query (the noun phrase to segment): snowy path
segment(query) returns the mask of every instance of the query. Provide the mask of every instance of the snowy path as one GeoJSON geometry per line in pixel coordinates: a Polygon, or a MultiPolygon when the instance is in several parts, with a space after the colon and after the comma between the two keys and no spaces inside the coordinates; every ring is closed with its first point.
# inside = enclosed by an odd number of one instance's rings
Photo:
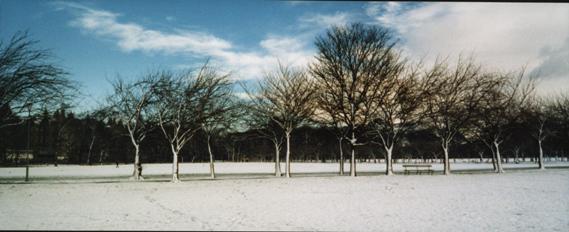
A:
{"type": "Polygon", "coordinates": [[[551,169],[546,171],[534,170],[514,171],[499,175],[493,174],[415,176],[403,176],[317,177],[297,178],[233,179],[198,181],[187,181],[176,184],[165,182],[145,182],[49,184],[0,184],[0,229],[6,230],[19,229],[117,230],[126,229],[153,230],[299,230],[354,231],[569,231],[569,169],[551,169]]]}

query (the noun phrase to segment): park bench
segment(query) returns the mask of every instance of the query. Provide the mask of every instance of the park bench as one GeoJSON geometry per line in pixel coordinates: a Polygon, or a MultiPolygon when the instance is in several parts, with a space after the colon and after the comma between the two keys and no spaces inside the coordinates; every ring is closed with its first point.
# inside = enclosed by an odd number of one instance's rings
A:
{"type": "Polygon", "coordinates": [[[415,174],[420,174],[418,173],[426,172],[430,174],[433,174],[433,170],[431,169],[432,165],[428,164],[406,164],[402,165],[404,167],[404,171],[405,175],[409,174],[413,169],[415,172],[415,174]]]}

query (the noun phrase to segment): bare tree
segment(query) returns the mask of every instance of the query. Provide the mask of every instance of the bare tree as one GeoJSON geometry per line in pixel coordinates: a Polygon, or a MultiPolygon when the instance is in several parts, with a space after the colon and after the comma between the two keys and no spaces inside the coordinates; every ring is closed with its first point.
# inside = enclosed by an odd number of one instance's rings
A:
{"type": "Polygon", "coordinates": [[[554,102],[551,108],[552,115],[552,119],[557,127],[556,130],[556,136],[564,138],[569,138],[569,94],[563,93],[558,95],[554,98],[554,102]]]}
{"type": "Polygon", "coordinates": [[[430,94],[432,85],[436,77],[436,71],[425,72],[425,76],[420,76],[421,72],[421,65],[412,66],[408,65],[402,61],[397,70],[384,82],[379,91],[383,92],[383,99],[377,99],[378,103],[377,105],[378,109],[373,116],[370,124],[373,129],[372,133],[379,138],[379,142],[374,142],[382,146],[386,152],[386,175],[393,175],[392,158],[393,147],[408,130],[419,124],[425,114],[426,108],[426,100],[430,94]]]}
{"type": "Polygon", "coordinates": [[[126,128],[131,142],[134,148],[134,168],[132,178],[137,181],[143,179],[142,174],[142,166],[140,160],[140,146],[142,142],[146,137],[148,133],[154,129],[156,124],[156,114],[150,109],[151,103],[157,99],[154,96],[154,89],[158,79],[163,73],[158,71],[154,72],[150,72],[138,80],[133,81],[129,83],[125,82],[122,78],[118,77],[112,83],[114,93],[107,98],[108,110],[111,117],[119,120],[126,128]]]}
{"type": "Polygon", "coordinates": [[[531,136],[537,140],[538,144],[539,152],[539,156],[538,161],[539,169],[543,170],[545,169],[543,157],[543,141],[550,135],[551,131],[547,128],[548,120],[551,116],[555,114],[553,111],[554,102],[547,98],[539,97],[535,97],[530,99],[525,110],[526,115],[527,119],[528,125],[531,129],[531,136]]]}
{"type": "MultiPolygon", "coordinates": [[[[280,159],[280,151],[284,142],[285,137],[283,132],[279,125],[273,121],[270,117],[264,115],[264,113],[269,113],[264,111],[250,110],[247,116],[247,123],[251,130],[255,131],[260,137],[270,140],[273,144],[275,151],[275,176],[282,177],[280,159]]],[[[248,109],[254,109],[260,106],[254,106],[260,102],[249,102],[254,105],[249,105],[248,109]]]]}
{"type": "Polygon", "coordinates": [[[429,126],[433,129],[435,135],[441,140],[441,144],[444,154],[444,175],[450,175],[449,151],[450,145],[457,133],[466,130],[472,123],[476,115],[476,111],[482,103],[483,98],[488,90],[495,84],[483,77],[483,74],[480,66],[475,64],[473,58],[466,59],[460,56],[456,65],[454,68],[450,68],[445,60],[437,60],[432,68],[431,73],[437,77],[435,82],[432,85],[432,89],[427,99],[428,105],[427,118],[429,126]]]}
{"type": "Polygon", "coordinates": [[[253,94],[247,91],[248,95],[252,100],[251,109],[261,115],[271,120],[279,126],[284,132],[287,150],[286,151],[286,161],[285,176],[290,178],[290,139],[292,131],[306,121],[313,115],[314,109],[313,98],[315,94],[314,82],[303,71],[279,64],[277,71],[266,74],[264,79],[260,82],[258,87],[259,93],[253,94]]]}
{"type": "MultiPolygon", "coordinates": [[[[339,175],[344,175],[344,165],[345,159],[344,154],[343,143],[345,139],[348,132],[347,127],[342,125],[342,121],[336,118],[336,111],[332,108],[328,108],[329,105],[324,104],[320,104],[320,102],[325,102],[321,94],[317,94],[317,105],[319,106],[316,110],[313,120],[317,123],[325,126],[329,130],[333,133],[338,141],[339,157],[339,175]]],[[[322,90],[322,88],[318,88],[318,90],[322,90]]]]}
{"type": "Polygon", "coordinates": [[[511,73],[487,73],[484,77],[487,82],[491,84],[485,93],[479,109],[481,111],[476,120],[476,124],[480,129],[480,136],[482,140],[491,150],[495,158],[495,171],[503,174],[502,159],[500,152],[500,146],[504,140],[508,135],[512,125],[519,120],[524,106],[533,93],[534,89],[534,84],[532,80],[527,78],[523,69],[517,74],[511,73]]]}
{"type": "Polygon", "coordinates": [[[207,83],[213,87],[207,90],[212,92],[207,94],[209,95],[202,114],[207,115],[202,122],[202,129],[206,135],[207,144],[210,162],[210,174],[211,178],[215,178],[214,157],[211,147],[211,140],[212,136],[218,136],[230,131],[233,127],[236,120],[239,116],[238,106],[233,99],[232,87],[233,83],[228,79],[229,75],[219,75],[214,68],[209,67],[203,71],[205,75],[213,77],[207,80],[211,83],[207,83]]]}
{"type": "Polygon", "coordinates": [[[25,112],[31,113],[38,110],[50,109],[59,106],[62,102],[67,100],[75,94],[75,84],[66,78],[67,72],[50,61],[51,57],[51,53],[47,50],[43,50],[34,48],[38,42],[29,39],[27,33],[17,33],[7,42],[0,41],[0,128],[13,125],[20,124],[23,120],[18,119],[18,115],[25,112]]]}
{"type": "Polygon", "coordinates": [[[156,111],[160,127],[165,137],[169,143],[173,157],[172,176],[172,182],[179,182],[179,166],[178,155],[186,143],[195,135],[198,130],[202,129],[206,119],[210,118],[213,112],[209,108],[216,97],[224,93],[227,82],[227,76],[221,75],[212,68],[206,63],[196,72],[185,71],[180,73],[166,72],[162,72],[155,90],[155,94],[159,100],[154,103],[152,109],[156,111]]]}
{"type": "Polygon", "coordinates": [[[339,175],[344,175],[344,164],[345,160],[344,153],[343,144],[346,138],[348,132],[348,128],[344,125],[342,119],[338,118],[337,110],[334,104],[330,104],[331,100],[326,98],[328,97],[326,87],[323,82],[316,82],[316,95],[315,100],[317,107],[313,116],[312,120],[319,124],[323,125],[330,130],[335,136],[338,141],[339,157],[339,175]]]}
{"type": "Polygon", "coordinates": [[[347,138],[351,145],[351,167],[350,176],[356,176],[356,164],[355,147],[364,143],[359,142],[355,134],[360,134],[368,123],[370,117],[377,108],[378,101],[383,93],[379,89],[388,76],[397,70],[397,56],[392,50],[396,43],[390,31],[382,27],[365,25],[356,23],[349,26],[336,26],[327,31],[326,35],[317,37],[315,44],[318,50],[315,63],[311,65],[311,73],[317,79],[319,87],[324,89],[318,106],[333,109],[334,118],[339,120],[348,129],[347,138]]]}

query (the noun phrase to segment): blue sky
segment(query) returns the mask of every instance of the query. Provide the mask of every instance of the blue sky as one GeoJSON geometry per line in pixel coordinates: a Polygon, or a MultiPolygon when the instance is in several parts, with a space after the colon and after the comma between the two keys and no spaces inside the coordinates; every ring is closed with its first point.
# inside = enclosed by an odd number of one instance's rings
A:
{"type": "Polygon", "coordinates": [[[353,22],[381,25],[392,29],[402,41],[400,48],[413,58],[423,57],[429,64],[437,55],[454,56],[462,52],[474,53],[482,63],[492,68],[511,70],[527,65],[528,72],[538,73],[540,77],[540,92],[564,91],[569,84],[569,4],[423,3],[409,3],[248,1],[78,1],[0,0],[0,39],[5,40],[19,30],[28,30],[32,38],[40,41],[39,46],[51,49],[58,63],[70,72],[70,77],[80,83],[84,97],[76,103],[79,110],[87,109],[101,102],[110,89],[108,81],[118,75],[128,78],[134,78],[151,69],[160,68],[182,69],[195,67],[209,57],[215,65],[233,74],[233,79],[254,82],[276,65],[277,59],[290,65],[303,66],[310,62],[314,54],[313,39],[332,25],[341,25],[353,22]]]}

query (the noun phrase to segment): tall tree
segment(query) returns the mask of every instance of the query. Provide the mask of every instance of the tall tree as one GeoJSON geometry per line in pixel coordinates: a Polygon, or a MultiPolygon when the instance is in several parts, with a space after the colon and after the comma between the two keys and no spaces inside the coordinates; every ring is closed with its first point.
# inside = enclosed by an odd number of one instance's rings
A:
{"type": "Polygon", "coordinates": [[[264,78],[259,84],[258,89],[258,93],[253,94],[248,91],[248,95],[252,100],[251,109],[259,115],[271,120],[279,126],[284,132],[286,144],[286,163],[285,174],[287,178],[291,176],[290,159],[291,154],[290,141],[291,134],[295,128],[307,121],[313,115],[314,111],[313,97],[315,93],[314,82],[308,77],[304,71],[279,64],[278,70],[274,72],[266,73],[264,78]]]}
{"type": "Polygon", "coordinates": [[[383,93],[379,89],[388,76],[397,70],[397,56],[392,49],[397,43],[388,29],[377,26],[371,26],[357,23],[346,26],[335,26],[328,30],[326,35],[317,37],[315,44],[317,48],[316,62],[310,65],[311,74],[317,79],[318,85],[323,91],[319,106],[333,110],[334,118],[339,119],[342,125],[348,128],[347,139],[351,145],[350,176],[356,176],[356,162],[355,147],[364,143],[357,141],[369,121],[370,116],[377,110],[378,101],[383,93]]]}

